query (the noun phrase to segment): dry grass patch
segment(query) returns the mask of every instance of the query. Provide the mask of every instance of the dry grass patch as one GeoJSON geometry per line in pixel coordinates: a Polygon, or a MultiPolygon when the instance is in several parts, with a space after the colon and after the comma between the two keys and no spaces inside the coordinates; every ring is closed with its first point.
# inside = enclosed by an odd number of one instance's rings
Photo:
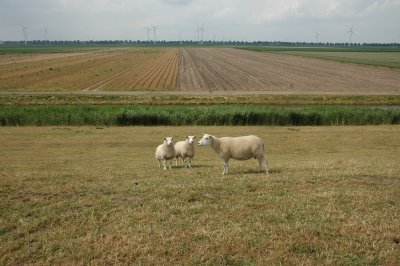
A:
{"type": "Polygon", "coordinates": [[[400,151],[399,126],[364,127],[143,127],[109,128],[79,127],[44,127],[0,128],[0,264],[7,264],[96,264],[111,263],[178,264],[394,264],[399,263],[400,247],[398,243],[400,220],[399,202],[400,190],[398,155],[400,151]],[[203,132],[213,133],[218,136],[227,135],[257,134],[265,140],[271,169],[270,175],[256,173],[257,161],[232,161],[229,176],[222,176],[222,163],[209,147],[198,148],[192,169],[175,168],[164,172],[158,168],[154,155],[155,148],[165,136],[178,134],[179,138],[203,132]]]}

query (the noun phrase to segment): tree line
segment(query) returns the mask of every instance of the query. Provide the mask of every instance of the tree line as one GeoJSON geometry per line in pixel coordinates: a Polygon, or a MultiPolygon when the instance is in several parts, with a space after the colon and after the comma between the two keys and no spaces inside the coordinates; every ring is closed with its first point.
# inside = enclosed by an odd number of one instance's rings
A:
{"type": "MultiPolygon", "coordinates": [[[[202,43],[203,46],[221,45],[240,46],[278,46],[301,47],[308,47],[306,46],[315,47],[315,46],[322,47],[391,47],[400,48],[400,43],[357,43],[335,42],[294,42],[272,41],[239,41],[235,40],[217,41],[207,40],[202,43]]],[[[163,45],[167,46],[170,45],[177,46],[175,45],[195,46],[200,45],[198,41],[193,40],[171,41],[161,40],[154,44],[153,41],[133,40],[90,40],[86,41],[80,40],[33,40],[27,41],[26,45],[163,45]]],[[[2,41],[0,44],[7,45],[25,45],[25,41],[2,41]]]]}

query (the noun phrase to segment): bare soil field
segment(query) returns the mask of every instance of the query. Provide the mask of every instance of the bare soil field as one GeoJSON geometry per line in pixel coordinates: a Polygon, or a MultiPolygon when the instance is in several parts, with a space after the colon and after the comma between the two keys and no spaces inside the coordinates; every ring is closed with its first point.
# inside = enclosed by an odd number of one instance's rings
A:
{"type": "Polygon", "coordinates": [[[176,88],[176,78],[178,66],[178,49],[132,48],[116,49],[97,50],[86,52],[82,52],[50,54],[4,55],[0,56],[0,91],[91,91],[104,90],[111,91],[116,90],[120,91],[131,90],[170,90],[176,88]]]}
{"type": "Polygon", "coordinates": [[[269,93],[296,94],[300,93],[311,94],[341,94],[364,95],[382,95],[386,94],[395,95],[400,95],[400,70],[357,65],[289,55],[268,53],[263,53],[227,48],[189,48],[180,50],[180,66],[178,80],[178,91],[205,91],[214,92],[223,91],[227,92],[233,91],[269,93]]]}

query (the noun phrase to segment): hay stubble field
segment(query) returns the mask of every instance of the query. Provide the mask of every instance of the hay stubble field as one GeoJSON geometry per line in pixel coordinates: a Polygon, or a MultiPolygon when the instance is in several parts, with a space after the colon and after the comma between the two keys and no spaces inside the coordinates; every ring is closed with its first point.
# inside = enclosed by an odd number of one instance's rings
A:
{"type": "Polygon", "coordinates": [[[106,128],[84,127],[1,127],[0,152],[0,201],[1,207],[0,264],[101,264],[105,263],[168,264],[367,264],[394,265],[399,262],[399,198],[400,192],[398,155],[400,151],[399,127],[395,126],[342,127],[118,127],[106,128]],[[258,173],[256,160],[242,162],[232,161],[229,176],[221,176],[222,162],[209,147],[196,147],[197,153],[191,170],[175,167],[170,171],[160,170],[154,156],[154,149],[166,135],[178,134],[178,139],[202,132],[212,133],[218,136],[256,134],[263,138],[266,144],[266,154],[271,166],[271,174],[258,173]]]}

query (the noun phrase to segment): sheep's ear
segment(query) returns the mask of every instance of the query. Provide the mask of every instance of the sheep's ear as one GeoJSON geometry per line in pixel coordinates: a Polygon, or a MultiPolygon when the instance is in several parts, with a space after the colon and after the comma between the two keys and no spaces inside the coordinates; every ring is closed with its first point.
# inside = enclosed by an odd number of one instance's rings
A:
{"type": "Polygon", "coordinates": [[[190,137],[186,136],[186,140],[187,139],[190,137]]]}
{"type": "Polygon", "coordinates": [[[196,136],[193,136],[193,138],[196,138],[196,136]]]}

